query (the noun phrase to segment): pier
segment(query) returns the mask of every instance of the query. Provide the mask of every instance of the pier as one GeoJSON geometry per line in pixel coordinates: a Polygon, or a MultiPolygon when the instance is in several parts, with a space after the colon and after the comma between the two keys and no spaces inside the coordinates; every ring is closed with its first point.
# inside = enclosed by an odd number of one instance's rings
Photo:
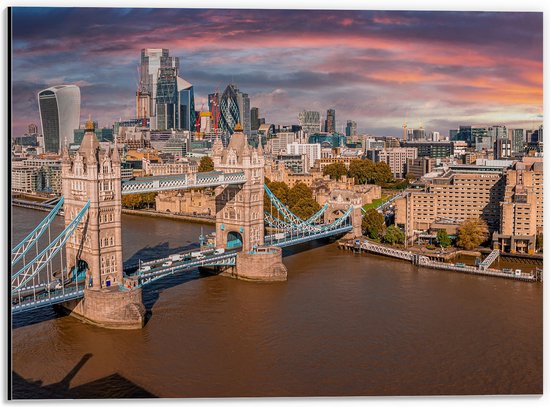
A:
{"type": "Polygon", "coordinates": [[[408,261],[418,266],[430,268],[484,276],[498,277],[528,282],[533,282],[542,281],[542,270],[538,270],[534,273],[524,273],[506,272],[488,267],[499,255],[499,251],[495,250],[477,267],[459,263],[455,264],[445,263],[431,260],[426,256],[402,250],[371,242],[365,239],[354,239],[350,240],[343,240],[338,243],[341,249],[351,250],[358,253],[367,252],[408,261]]]}

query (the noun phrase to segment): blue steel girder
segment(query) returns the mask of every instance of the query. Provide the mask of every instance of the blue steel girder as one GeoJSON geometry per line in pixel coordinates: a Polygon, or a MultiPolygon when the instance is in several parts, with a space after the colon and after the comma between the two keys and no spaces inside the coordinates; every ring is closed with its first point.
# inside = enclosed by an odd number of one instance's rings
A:
{"type": "Polygon", "coordinates": [[[227,185],[244,184],[246,180],[244,172],[226,173],[219,171],[211,171],[213,172],[190,174],[183,174],[164,176],[160,176],[142,177],[122,182],[121,195],[175,190],[200,188],[215,187],[222,185],[227,185]]]}
{"type": "Polygon", "coordinates": [[[39,239],[45,231],[50,225],[52,221],[55,217],[63,204],[65,198],[61,197],[61,198],[57,204],[33,231],[32,231],[17,245],[13,248],[11,253],[12,259],[11,266],[13,267],[28,251],[39,239]]]}
{"type": "Polygon", "coordinates": [[[264,189],[268,195],[270,201],[274,204],[276,208],[281,214],[287,222],[292,223],[302,223],[303,220],[291,212],[271,191],[268,186],[264,184],[264,189]]]}
{"type": "Polygon", "coordinates": [[[12,291],[20,288],[29,281],[47,265],[63,246],[74,231],[82,218],[89,208],[90,204],[90,201],[88,201],[81,210],[63,231],[44,249],[31,261],[17,272],[12,274],[12,279],[11,283],[12,287],[12,291]]]}

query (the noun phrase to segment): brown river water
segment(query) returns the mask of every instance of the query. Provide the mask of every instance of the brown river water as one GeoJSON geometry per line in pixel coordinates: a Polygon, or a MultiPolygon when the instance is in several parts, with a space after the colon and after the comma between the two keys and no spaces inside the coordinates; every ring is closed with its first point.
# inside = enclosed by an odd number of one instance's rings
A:
{"type": "MultiPolygon", "coordinates": [[[[283,283],[250,283],[219,276],[205,276],[196,271],[168,277],[150,285],[144,292],[144,301],[150,315],[143,330],[113,331],[90,326],[48,308],[13,319],[12,339],[13,398],[51,398],[285,396],[522,394],[542,393],[542,285],[420,268],[405,262],[365,254],[361,255],[339,250],[336,243],[314,242],[285,251],[284,262],[288,269],[288,281],[283,283]]],[[[124,260],[129,266],[141,259],[160,257],[185,249],[198,240],[202,225],[169,220],[123,215],[124,260]]],[[[24,208],[12,208],[12,246],[26,235],[46,214],[24,208]]],[[[56,228],[61,228],[62,218],[56,218],[56,228]]],[[[205,233],[212,231],[212,226],[203,226],[205,233]]]]}

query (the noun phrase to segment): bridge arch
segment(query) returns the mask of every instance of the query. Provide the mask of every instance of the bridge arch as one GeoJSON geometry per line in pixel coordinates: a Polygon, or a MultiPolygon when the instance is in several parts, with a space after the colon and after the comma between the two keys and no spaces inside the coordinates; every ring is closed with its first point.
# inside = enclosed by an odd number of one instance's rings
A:
{"type": "Polygon", "coordinates": [[[241,233],[235,231],[231,231],[227,233],[227,247],[228,249],[232,249],[241,248],[243,245],[243,238],[241,234],[241,233]]]}

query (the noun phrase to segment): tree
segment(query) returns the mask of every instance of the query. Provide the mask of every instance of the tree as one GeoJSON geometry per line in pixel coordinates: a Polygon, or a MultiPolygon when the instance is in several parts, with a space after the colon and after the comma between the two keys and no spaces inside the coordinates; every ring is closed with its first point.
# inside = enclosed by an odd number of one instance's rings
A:
{"type": "Polygon", "coordinates": [[[374,176],[374,170],[375,166],[373,162],[367,159],[363,160],[359,159],[350,160],[350,164],[348,172],[348,176],[355,179],[356,184],[365,184],[372,181],[374,176]]]}
{"type": "Polygon", "coordinates": [[[286,204],[288,199],[288,195],[290,191],[290,189],[286,183],[282,182],[273,182],[268,185],[268,187],[275,196],[284,204],[286,204]]]}
{"type": "Polygon", "coordinates": [[[205,156],[200,159],[199,167],[198,168],[198,172],[209,172],[214,170],[214,165],[213,161],[210,157],[206,156],[205,156]]]}
{"type": "Polygon", "coordinates": [[[303,220],[307,219],[314,215],[316,212],[320,210],[320,205],[312,198],[301,198],[291,209],[292,212],[303,220]]]}
{"type": "Polygon", "coordinates": [[[393,182],[394,180],[393,174],[389,166],[386,162],[380,161],[374,165],[374,171],[373,180],[375,184],[379,185],[393,182]]]}
{"type": "Polygon", "coordinates": [[[323,171],[323,175],[329,175],[331,179],[335,179],[339,181],[342,176],[347,174],[347,170],[344,163],[340,162],[335,162],[324,167],[323,171]]]}
{"type": "Polygon", "coordinates": [[[133,209],[138,209],[141,207],[142,203],[142,199],[141,194],[130,194],[128,195],[123,195],[122,198],[122,206],[126,208],[133,209]]]}
{"type": "Polygon", "coordinates": [[[449,247],[451,244],[451,240],[446,230],[442,229],[441,229],[437,231],[437,240],[440,246],[443,248],[449,247]]]}
{"type": "Polygon", "coordinates": [[[409,183],[411,183],[416,180],[416,179],[415,175],[409,172],[405,175],[405,180],[409,183]]]}
{"type": "Polygon", "coordinates": [[[384,242],[388,243],[392,245],[396,244],[397,243],[401,244],[404,243],[405,239],[405,235],[403,231],[396,226],[392,225],[388,227],[384,236],[384,242]]]}
{"type": "Polygon", "coordinates": [[[312,192],[310,188],[306,184],[299,182],[292,187],[289,191],[287,196],[287,200],[285,203],[288,208],[294,207],[301,199],[308,198],[312,199],[312,192]]]}
{"type": "Polygon", "coordinates": [[[479,218],[470,218],[466,220],[459,226],[458,231],[457,246],[461,247],[467,250],[471,250],[477,247],[482,243],[486,241],[489,235],[488,231],[488,227],[485,221],[479,218]]]}
{"type": "Polygon", "coordinates": [[[377,239],[383,235],[385,228],[385,223],[384,216],[375,209],[371,208],[372,209],[368,209],[363,218],[362,223],[362,227],[365,235],[373,239],[377,239]]]}

